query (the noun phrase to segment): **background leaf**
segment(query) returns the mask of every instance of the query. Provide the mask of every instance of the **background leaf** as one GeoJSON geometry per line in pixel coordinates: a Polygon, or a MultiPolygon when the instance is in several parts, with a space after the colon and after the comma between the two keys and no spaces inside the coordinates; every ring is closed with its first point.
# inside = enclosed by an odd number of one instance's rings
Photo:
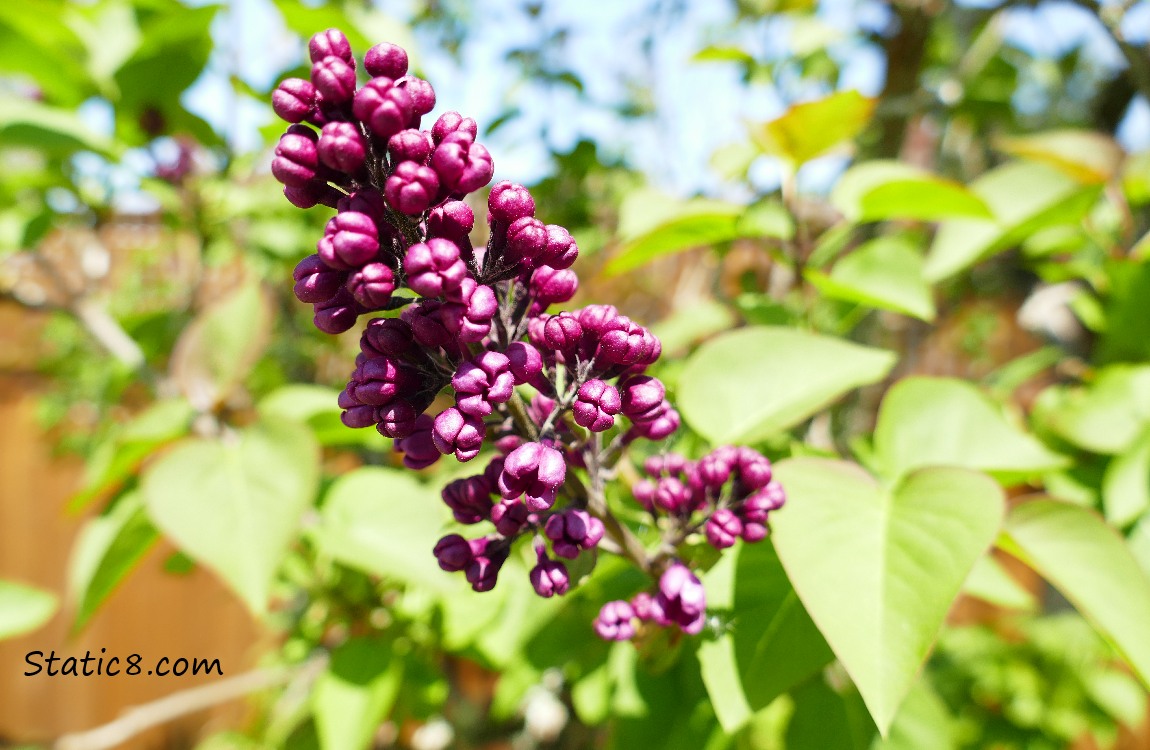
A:
{"type": "Polygon", "coordinates": [[[355,750],[370,747],[377,728],[394,704],[399,693],[403,675],[403,661],[394,654],[396,643],[380,638],[351,638],[333,652],[327,669],[317,679],[312,695],[312,703],[321,748],[325,750],[355,750]]]}
{"type": "Polygon", "coordinates": [[[57,598],[48,591],[10,581],[0,580],[0,640],[15,637],[36,630],[47,622],[57,610],[57,598]]]}
{"type": "Polygon", "coordinates": [[[991,219],[994,215],[982,199],[959,183],[941,178],[902,162],[879,160],[862,162],[851,167],[839,180],[831,194],[831,203],[851,221],[862,222],[901,219],[934,220],[963,217],[991,219]]]}
{"type": "Polygon", "coordinates": [[[927,321],[934,320],[935,308],[931,289],[923,277],[923,259],[919,252],[905,240],[894,238],[880,238],[864,244],[836,263],[829,276],[817,270],[807,270],[806,277],[824,296],[909,315],[927,321]]]}
{"type": "Polygon", "coordinates": [[[796,166],[822,155],[841,143],[854,138],[865,126],[873,113],[875,101],[853,90],[834,93],[821,99],[793,105],[782,116],[751,129],[751,137],[765,153],[783,158],[796,166]]]}

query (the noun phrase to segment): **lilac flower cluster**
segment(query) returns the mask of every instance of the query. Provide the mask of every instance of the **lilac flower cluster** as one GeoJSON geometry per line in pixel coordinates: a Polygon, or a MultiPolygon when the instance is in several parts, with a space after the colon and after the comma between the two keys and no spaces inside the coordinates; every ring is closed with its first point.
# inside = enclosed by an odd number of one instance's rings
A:
{"type": "MultiPolygon", "coordinates": [[[[356,60],[344,34],[332,28],[310,39],[311,79],[286,79],[273,93],[273,108],[290,125],[278,143],[271,168],[290,202],[303,209],[322,204],[336,209],[313,253],[294,270],[296,297],[314,306],[314,325],[330,335],[346,332],[367,314],[353,373],[338,400],[346,426],[372,428],[392,439],[407,468],[424,469],[446,454],[467,463],[489,445],[495,452],[482,472],[447,484],[441,497],[461,525],[489,524],[487,532],[472,539],[452,533],[439,540],[433,551],[442,569],[462,573],[475,591],[491,590],[517,539],[531,536],[536,562],[528,577],[540,597],[563,595],[572,584],[565,562],[596,551],[603,542],[651,572],[654,564],[606,507],[601,480],[622,451],[636,439],[665,440],[681,424],[661,382],[645,373],[662,353],[658,338],[608,304],[550,313],[551,306],[571,301],[579,286],[572,266],[580,250],[567,229],[537,219],[535,200],[525,187],[505,181],[492,186],[487,198],[487,244],[473,246],[474,211],[464,198],[489,184],[494,172],[491,156],[477,140],[476,121],[448,111],[423,130],[422,120],[436,105],[432,85],[410,74],[405,50],[384,42],[369,49],[361,65],[369,78],[361,84],[356,60]],[[432,415],[431,404],[446,392],[455,402],[432,415]],[[592,481],[590,492],[569,467],[585,468],[592,481]]],[[[709,508],[707,535],[717,546],[729,546],[738,535],[750,542],[766,535],[766,512],[754,498],[770,485],[770,465],[741,449],[721,449],[697,464],[662,459],[650,487],[636,488],[649,509],[662,509],[685,524],[693,512],[709,508]]],[[[685,565],[676,561],[661,574],[659,594],[648,602],[614,603],[595,625],[603,637],[622,637],[634,616],[697,632],[704,606],[701,587],[685,565]]]]}

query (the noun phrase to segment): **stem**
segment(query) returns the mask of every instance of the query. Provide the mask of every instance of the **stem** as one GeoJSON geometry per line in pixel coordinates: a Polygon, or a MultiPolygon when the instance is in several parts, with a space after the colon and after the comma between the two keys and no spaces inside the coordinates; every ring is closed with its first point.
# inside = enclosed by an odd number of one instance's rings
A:
{"type": "Polygon", "coordinates": [[[605,528],[605,534],[621,551],[622,555],[648,575],[654,577],[653,563],[640,540],[612,514],[607,505],[604,490],[603,468],[600,462],[601,442],[601,434],[596,433],[586,453],[588,470],[591,480],[591,487],[587,498],[589,511],[603,521],[605,528]]]}

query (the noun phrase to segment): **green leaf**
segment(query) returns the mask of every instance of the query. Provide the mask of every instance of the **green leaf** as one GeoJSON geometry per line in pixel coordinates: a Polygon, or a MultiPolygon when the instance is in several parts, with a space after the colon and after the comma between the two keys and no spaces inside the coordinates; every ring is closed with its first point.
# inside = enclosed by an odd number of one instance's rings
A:
{"type": "Polygon", "coordinates": [[[908,242],[899,238],[879,238],[861,246],[835,264],[830,275],[816,270],[808,270],[805,276],[824,296],[905,314],[927,321],[935,319],[935,309],[931,289],[923,277],[923,262],[921,254],[908,242]]]}
{"type": "Polygon", "coordinates": [[[9,581],[0,580],[0,640],[11,638],[36,630],[46,623],[54,614],[58,605],[56,596],[45,590],[9,581]]]}
{"type": "Polygon", "coordinates": [[[794,703],[794,712],[786,729],[785,746],[791,748],[834,748],[838,750],[866,750],[875,736],[875,725],[868,719],[865,707],[860,703],[858,693],[847,686],[843,695],[831,687],[823,675],[808,681],[792,692],[794,703]]]}
{"type": "Polygon", "coordinates": [[[262,354],[269,338],[273,312],[270,300],[257,282],[244,285],[230,295],[207,308],[183,330],[172,354],[171,371],[187,400],[201,410],[207,410],[224,400],[245,377],[262,354]]]}
{"type": "Polygon", "coordinates": [[[318,538],[325,553],[346,564],[414,586],[427,587],[442,592],[458,592],[457,577],[439,570],[431,549],[444,531],[449,518],[435,488],[419,483],[411,472],[377,467],[365,467],[343,475],[329,489],[322,510],[318,538]]]}
{"type": "Polygon", "coordinates": [[[775,474],[788,493],[788,505],[772,517],[772,539],[798,597],[854,681],[881,732],[885,734],[965,579],[998,532],[1004,505],[1003,493],[989,477],[963,469],[937,468],[919,470],[892,489],[883,488],[854,464],[820,459],[790,459],[777,464],[775,474]]]}
{"type": "Polygon", "coordinates": [[[1128,449],[1110,462],[1105,473],[1102,487],[1103,509],[1107,521],[1117,527],[1125,527],[1136,521],[1150,509],[1150,429],[1146,429],[1128,449]]]}
{"type": "Polygon", "coordinates": [[[754,64],[755,60],[752,55],[740,47],[725,45],[712,45],[703,48],[692,57],[693,62],[736,62],[746,64],[754,64]]]}
{"type": "Polygon", "coordinates": [[[858,163],[843,174],[831,194],[831,203],[852,222],[882,221],[892,219],[913,219],[929,221],[962,217],[992,219],[994,215],[982,199],[959,183],[944,179],[901,162],[880,160],[858,163]]]}
{"type": "Polygon", "coordinates": [[[658,258],[698,247],[709,246],[729,241],[737,237],[737,225],[742,209],[734,205],[719,207],[711,205],[709,210],[703,212],[684,206],[684,213],[625,243],[604,268],[606,275],[617,275],[642,266],[658,258]]]}
{"type": "Polygon", "coordinates": [[[0,110],[0,142],[7,146],[24,146],[57,155],[69,155],[77,151],[91,151],[115,159],[118,151],[112,143],[93,132],[75,112],[33,101],[10,98],[0,110]]]}
{"type": "Polygon", "coordinates": [[[132,492],[120,497],[108,512],[87,522],[80,532],[72,550],[68,576],[69,598],[76,609],[73,631],[79,631],[126,576],[152,547],[159,535],[149,520],[140,493],[132,492]]]}
{"type": "Polygon", "coordinates": [[[1093,512],[1075,505],[1046,499],[1036,499],[1016,505],[1006,520],[1004,549],[1021,559],[1055,586],[1125,658],[1144,685],[1150,688],[1150,577],[1142,570],[1120,535],[1093,512]]]}
{"type": "Polygon", "coordinates": [[[796,167],[823,154],[860,133],[869,121],[876,101],[865,97],[856,90],[837,92],[821,99],[793,105],[780,117],[752,128],[751,137],[765,153],[785,159],[796,167]]]}
{"type": "Polygon", "coordinates": [[[1011,137],[1000,137],[994,140],[995,147],[1010,155],[1048,164],[1061,170],[1083,184],[1102,184],[1116,176],[1123,160],[1123,150],[1113,138],[1103,133],[1083,130],[1062,129],[1011,137]]]}
{"type": "Polygon", "coordinates": [[[733,327],[736,322],[736,317],[729,307],[713,299],[703,299],[697,303],[675,310],[669,315],[651,327],[651,332],[659,338],[664,356],[681,353],[700,341],[733,327]]]}
{"type": "Polygon", "coordinates": [[[884,739],[876,737],[869,750],[875,750],[953,750],[958,747],[956,722],[949,713],[946,705],[930,686],[924,675],[920,677],[908,694],[891,727],[889,736],[884,739]]]}
{"type": "Polygon", "coordinates": [[[397,700],[403,676],[403,661],[394,655],[395,643],[385,638],[351,638],[333,652],[327,669],[316,681],[312,694],[312,704],[321,748],[325,750],[359,750],[370,747],[376,730],[397,700]]]}
{"type": "Polygon", "coordinates": [[[713,443],[754,442],[799,423],[854,388],[881,380],[895,364],[896,354],[865,347],[832,338],[781,327],[750,327],[725,334],[701,346],[687,361],[680,378],[676,401],[689,425],[713,443]]]}
{"type": "Polygon", "coordinates": [[[963,586],[964,593],[1004,609],[1035,613],[1038,604],[1033,593],[1022,586],[1011,576],[994,556],[986,555],[978,560],[963,586]]]}
{"type": "Polygon", "coordinates": [[[215,439],[190,439],[178,445],[148,467],[141,477],[141,489],[152,522],[190,557],[217,572],[255,614],[263,614],[272,580],[286,551],[297,534],[302,515],[314,498],[319,476],[319,450],[307,428],[286,420],[263,419],[241,430],[215,439]]]}
{"type": "Polygon", "coordinates": [[[1150,422],[1150,366],[1112,365],[1100,371],[1096,380],[1087,388],[1049,388],[1043,391],[1036,406],[1035,419],[1061,437],[1075,445],[1099,454],[1118,454],[1127,450],[1150,422]]]}
{"type": "Polygon", "coordinates": [[[970,383],[955,379],[915,377],[902,380],[888,391],[880,408],[874,439],[874,450],[881,473],[893,480],[924,466],[953,466],[991,472],[1009,479],[1018,476],[1030,476],[1065,466],[1067,459],[1048,450],[1042,443],[1011,424],[1004,418],[999,407],[970,383]]]}
{"type": "Polygon", "coordinates": [[[1054,167],[1032,162],[1012,162],[986,172],[970,185],[971,190],[989,206],[994,214],[994,219],[957,219],[944,222],[940,227],[927,257],[925,273],[928,280],[935,282],[945,279],[1000,251],[1004,250],[1041,228],[1075,223],[1092,207],[1100,191],[1099,186],[1085,186],[1054,167]]]}

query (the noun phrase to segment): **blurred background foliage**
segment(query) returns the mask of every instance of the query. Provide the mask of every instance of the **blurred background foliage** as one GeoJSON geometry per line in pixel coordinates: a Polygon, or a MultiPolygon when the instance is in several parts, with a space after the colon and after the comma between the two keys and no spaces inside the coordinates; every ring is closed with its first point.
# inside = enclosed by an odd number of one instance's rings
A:
{"type": "MultiPolygon", "coordinates": [[[[271,635],[243,721],[156,746],[222,748],[980,748],[1149,747],[1150,585],[1150,4],[1131,0],[1062,2],[804,0],[639,0],[617,4],[242,0],[227,4],[170,0],[25,0],[0,7],[0,311],[6,324],[0,369],[33,375],[43,430],[57,452],[84,456],[85,476],[65,509],[81,527],[62,583],[51,592],[16,580],[0,582],[0,638],[34,632],[56,613],[79,633],[162,537],[177,548],[164,565],[174,577],[200,565],[217,575],[271,635]],[[437,569],[429,548],[448,523],[436,495],[452,469],[401,472],[385,438],[341,426],[335,401],[355,354],[355,336],[323,337],[290,292],[290,270],[322,233],[326,209],[294,210],[269,175],[269,147],[281,130],[266,103],[279,78],[302,74],[306,36],[334,25],[361,51],[383,39],[407,45],[445,107],[476,117],[502,177],[530,184],[544,220],[568,226],[580,242],[581,302],[610,302],[656,329],[667,355],[659,368],[687,420],[675,447],[691,456],[719,442],[753,443],[778,461],[791,496],[771,548],[738,550],[713,567],[699,550],[714,618],[702,638],[605,645],[588,626],[601,602],[640,589],[639,575],[613,560],[586,561],[585,582],[562,601],[539,600],[512,574],[491,594],[473,595],[437,569]],[[953,466],[947,486],[965,491],[924,517],[913,510],[942,500],[920,478],[953,466]],[[828,516],[815,512],[826,493],[859,500],[828,516]],[[860,510],[874,499],[889,517],[878,523],[860,510]]],[[[75,748],[111,747],[89,732],[46,738],[3,727],[16,740],[75,748]]],[[[623,470],[612,502],[644,534],[626,485],[636,477],[623,470]]]]}

